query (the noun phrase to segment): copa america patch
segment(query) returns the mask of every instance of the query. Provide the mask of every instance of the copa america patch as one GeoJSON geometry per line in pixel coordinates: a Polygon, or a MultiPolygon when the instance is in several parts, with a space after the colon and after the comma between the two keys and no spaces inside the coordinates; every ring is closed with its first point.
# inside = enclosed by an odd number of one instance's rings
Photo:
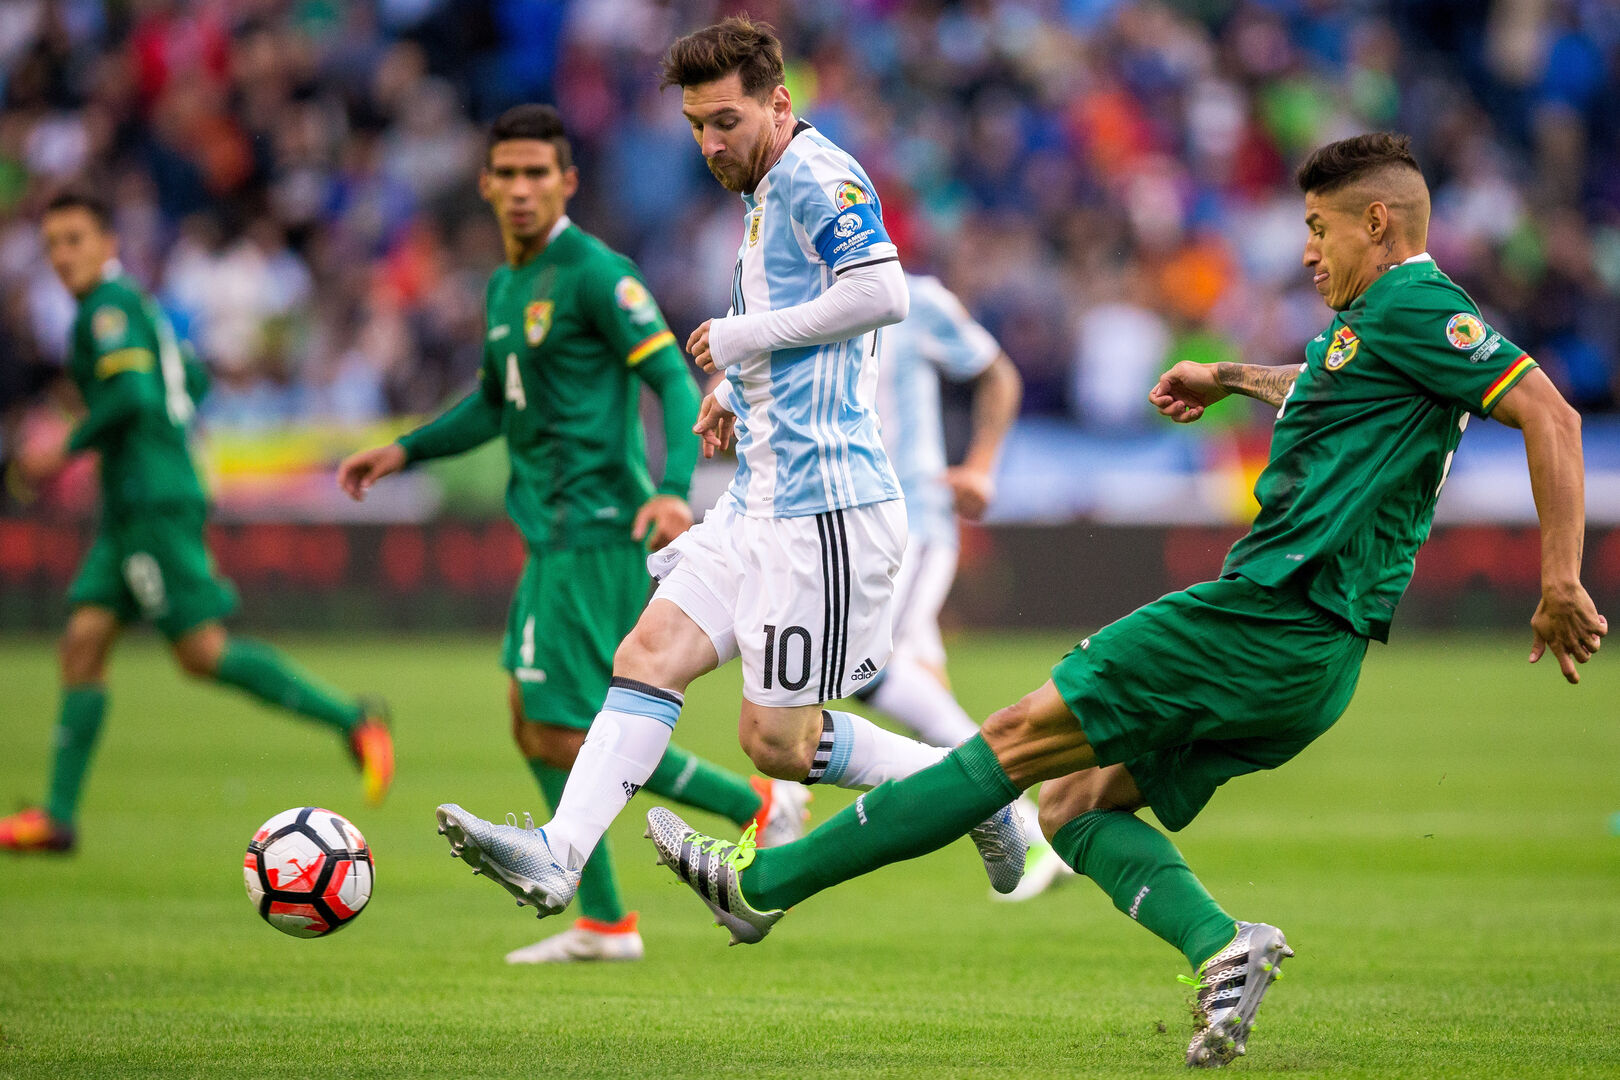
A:
{"type": "Polygon", "coordinates": [[[656,306],[649,292],[641,282],[632,276],[627,275],[620,278],[615,287],[615,300],[619,307],[629,313],[633,321],[643,323],[651,321],[657,314],[656,306]]]}
{"type": "Polygon", "coordinates": [[[117,343],[125,337],[128,327],[128,317],[124,310],[116,306],[109,305],[100,308],[94,312],[91,321],[92,334],[97,344],[106,347],[117,343]]]}
{"type": "Polygon", "coordinates": [[[1451,345],[1460,350],[1470,350],[1478,346],[1485,337],[1485,328],[1480,319],[1473,314],[1464,312],[1451,317],[1446,326],[1446,336],[1451,345]]]}
{"type": "Polygon", "coordinates": [[[846,179],[837,186],[835,197],[835,204],[841,210],[858,204],[869,203],[871,199],[868,193],[857,183],[846,179]]]}

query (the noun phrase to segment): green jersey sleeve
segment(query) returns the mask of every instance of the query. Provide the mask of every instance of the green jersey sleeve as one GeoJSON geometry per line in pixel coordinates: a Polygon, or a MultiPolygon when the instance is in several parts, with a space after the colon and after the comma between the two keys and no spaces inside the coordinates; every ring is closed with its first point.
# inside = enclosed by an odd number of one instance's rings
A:
{"type": "Polygon", "coordinates": [[[1444,281],[1414,281],[1406,284],[1375,310],[1369,310],[1351,326],[1356,336],[1381,358],[1429,392],[1460,405],[1475,415],[1487,417],[1505,394],[1537,364],[1524,351],[1486,323],[1465,293],[1444,281]]]}
{"type": "Polygon", "coordinates": [[[70,435],[69,448],[75,452],[97,445],[107,434],[127,424],[147,408],[162,410],[163,402],[159,381],[154,376],[159,360],[144,315],[132,297],[111,292],[81,316],[74,330],[74,368],[88,414],[70,435]]]}
{"type": "Polygon", "coordinates": [[[486,348],[477,386],[459,402],[434,419],[401,437],[398,442],[405,451],[407,464],[459,454],[477,447],[501,434],[502,404],[501,388],[486,348]]]}
{"type": "Polygon", "coordinates": [[[659,307],[629,260],[613,259],[594,263],[585,284],[586,307],[593,326],[619,357],[632,368],[665,351],[680,357],[674,336],[669,330],[659,307]]]}

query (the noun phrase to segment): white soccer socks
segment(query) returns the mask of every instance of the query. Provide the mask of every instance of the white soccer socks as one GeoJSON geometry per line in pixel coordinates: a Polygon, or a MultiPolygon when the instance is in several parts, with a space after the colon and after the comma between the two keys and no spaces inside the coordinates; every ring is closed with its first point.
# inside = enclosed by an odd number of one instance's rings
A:
{"type": "Polygon", "coordinates": [[[830,783],[841,787],[864,790],[892,779],[899,779],[937,763],[950,752],[947,748],[929,746],[880,728],[862,717],[846,712],[824,710],[822,735],[806,783],[830,783]]]}
{"type": "Polygon", "coordinates": [[[934,674],[910,657],[902,654],[894,657],[884,671],[878,684],[865,698],[867,702],[916,733],[924,742],[939,746],[954,747],[978,733],[978,726],[934,674]]]}
{"type": "Polygon", "coordinates": [[[654,771],[666,752],[683,702],[682,694],[614,676],[603,707],[597,715],[578,754],[553,817],[543,828],[553,853],[566,859],[570,869],[581,869],[613,820],[654,771]]]}

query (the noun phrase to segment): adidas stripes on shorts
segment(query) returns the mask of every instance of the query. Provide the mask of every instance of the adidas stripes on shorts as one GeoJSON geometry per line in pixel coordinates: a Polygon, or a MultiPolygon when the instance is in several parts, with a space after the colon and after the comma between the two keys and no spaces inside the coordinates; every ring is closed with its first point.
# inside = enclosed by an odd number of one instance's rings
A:
{"type": "Polygon", "coordinates": [[[907,540],[904,502],[897,500],[800,517],[764,518],[740,514],[728,494],[708,513],[704,520],[648,559],[649,570],[660,583],[653,597],[673,602],[708,634],[722,664],[739,655],[743,663],[743,696],[761,706],[783,707],[814,704],[849,696],[882,669],[892,652],[891,603],[907,540]]]}

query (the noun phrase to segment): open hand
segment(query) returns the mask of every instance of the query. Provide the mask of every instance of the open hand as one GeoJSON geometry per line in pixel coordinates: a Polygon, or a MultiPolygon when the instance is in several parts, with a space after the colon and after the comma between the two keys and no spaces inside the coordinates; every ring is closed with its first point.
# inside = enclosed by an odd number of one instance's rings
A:
{"type": "Polygon", "coordinates": [[[1602,638],[1607,632],[1607,620],[1596,611],[1595,606],[1584,588],[1577,583],[1572,592],[1545,593],[1532,618],[1533,642],[1529,657],[1529,663],[1535,663],[1549,650],[1554,654],[1565,679],[1572,684],[1580,682],[1576,664],[1584,664],[1599,650],[1602,638]]]}

